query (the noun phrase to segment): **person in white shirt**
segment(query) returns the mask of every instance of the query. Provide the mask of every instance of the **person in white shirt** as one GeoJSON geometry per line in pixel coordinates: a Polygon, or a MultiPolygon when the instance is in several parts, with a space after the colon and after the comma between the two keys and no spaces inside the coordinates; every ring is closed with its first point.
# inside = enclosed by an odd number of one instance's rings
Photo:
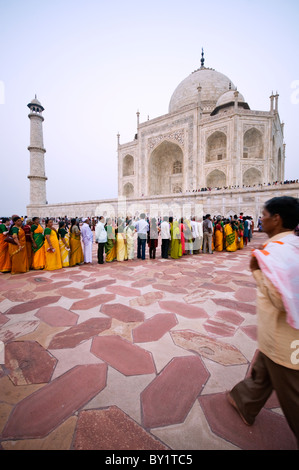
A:
{"type": "Polygon", "coordinates": [[[84,263],[92,263],[92,254],[93,236],[92,232],[88,223],[88,220],[89,219],[85,218],[82,220],[83,224],[81,228],[81,237],[83,242],[84,252],[84,263]]]}
{"type": "Polygon", "coordinates": [[[192,217],[191,221],[191,225],[193,242],[193,254],[198,254],[200,249],[199,240],[199,225],[195,217],[192,217]]]}
{"type": "Polygon", "coordinates": [[[103,264],[104,262],[104,251],[105,245],[107,241],[107,232],[104,224],[105,220],[103,216],[101,216],[95,228],[95,240],[98,245],[98,254],[97,252],[98,260],[98,264],[103,264]]]}
{"type": "Polygon", "coordinates": [[[136,230],[138,235],[137,244],[137,258],[144,260],[145,258],[145,250],[147,237],[147,233],[149,230],[149,225],[147,221],[145,219],[145,215],[144,213],[140,215],[140,219],[137,221],[136,226],[136,230]]]}
{"type": "Polygon", "coordinates": [[[162,258],[166,259],[168,258],[169,246],[171,237],[169,220],[167,216],[165,216],[162,222],[160,227],[161,229],[161,237],[162,241],[161,250],[161,254],[162,258]]]}

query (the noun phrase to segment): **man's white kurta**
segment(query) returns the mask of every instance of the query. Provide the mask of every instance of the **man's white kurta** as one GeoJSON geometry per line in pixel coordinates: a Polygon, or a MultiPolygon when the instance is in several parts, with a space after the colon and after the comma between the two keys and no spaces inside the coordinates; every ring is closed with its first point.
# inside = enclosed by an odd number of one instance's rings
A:
{"type": "Polygon", "coordinates": [[[83,223],[82,227],[81,228],[81,235],[83,243],[84,249],[84,262],[87,263],[91,263],[92,261],[92,256],[93,236],[92,231],[87,223],[83,223]]]}

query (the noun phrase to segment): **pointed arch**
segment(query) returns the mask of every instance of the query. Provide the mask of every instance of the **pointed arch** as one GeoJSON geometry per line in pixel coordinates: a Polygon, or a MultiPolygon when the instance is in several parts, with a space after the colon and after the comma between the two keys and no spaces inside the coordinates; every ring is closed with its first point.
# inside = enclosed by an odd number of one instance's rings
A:
{"type": "Polygon", "coordinates": [[[210,135],[207,140],[206,158],[206,162],[210,162],[215,161],[222,160],[226,159],[227,145],[227,138],[225,134],[220,131],[216,131],[210,135]]]}
{"type": "Polygon", "coordinates": [[[222,187],[226,186],[226,176],[224,172],[220,170],[216,169],[215,169],[208,174],[206,180],[206,186],[211,188],[214,187],[222,187]]]}
{"type": "Polygon", "coordinates": [[[148,195],[158,195],[169,194],[173,192],[173,186],[182,188],[183,184],[184,160],[183,152],[180,146],[167,140],[164,140],[153,150],[149,158],[148,165],[148,195]]]}
{"type": "Polygon", "coordinates": [[[243,137],[243,158],[254,159],[264,159],[264,154],[263,135],[257,128],[253,127],[246,131],[243,137]]]}
{"type": "Polygon", "coordinates": [[[243,177],[243,185],[247,186],[251,186],[262,183],[262,175],[261,171],[254,167],[251,167],[244,172],[243,177]]]}

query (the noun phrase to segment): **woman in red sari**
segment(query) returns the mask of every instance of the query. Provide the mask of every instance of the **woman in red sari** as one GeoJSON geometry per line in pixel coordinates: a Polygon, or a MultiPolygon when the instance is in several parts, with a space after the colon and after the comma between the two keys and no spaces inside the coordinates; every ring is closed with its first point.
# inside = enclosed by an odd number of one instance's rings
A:
{"type": "Polygon", "coordinates": [[[180,227],[181,241],[182,255],[184,255],[186,254],[185,249],[185,238],[184,233],[185,229],[184,220],[185,219],[181,218],[180,223],[180,227]]]}

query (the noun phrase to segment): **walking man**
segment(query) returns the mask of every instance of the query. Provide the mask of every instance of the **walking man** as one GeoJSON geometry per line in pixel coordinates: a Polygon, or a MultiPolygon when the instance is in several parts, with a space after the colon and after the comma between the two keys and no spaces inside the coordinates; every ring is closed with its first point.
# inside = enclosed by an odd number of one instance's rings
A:
{"type": "Polygon", "coordinates": [[[299,221],[299,200],[292,197],[285,196],[273,198],[266,202],[263,212],[262,223],[263,231],[268,235],[269,239],[262,249],[253,251],[250,264],[250,268],[257,283],[257,291],[258,339],[259,351],[251,371],[251,376],[237,384],[227,395],[228,401],[238,412],[245,423],[251,425],[271,394],[275,390],[282,410],[292,431],[295,435],[299,450],[299,281],[298,277],[299,255],[299,238],[294,234],[294,230],[299,221]]]}

